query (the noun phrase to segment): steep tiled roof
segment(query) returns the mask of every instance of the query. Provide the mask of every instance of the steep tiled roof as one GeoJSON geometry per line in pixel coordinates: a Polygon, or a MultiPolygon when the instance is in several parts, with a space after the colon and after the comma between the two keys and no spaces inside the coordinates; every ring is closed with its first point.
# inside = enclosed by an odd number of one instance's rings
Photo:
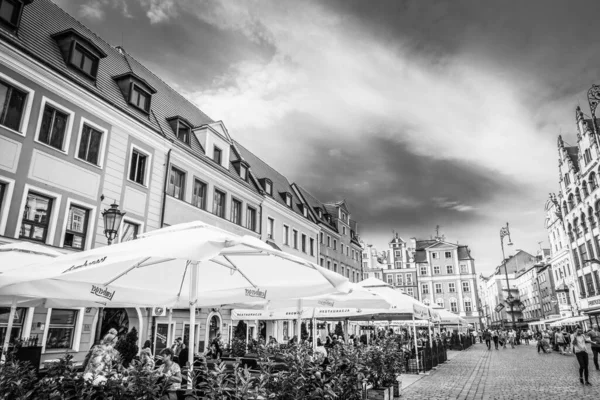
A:
{"type": "Polygon", "coordinates": [[[470,253],[468,246],[459,246],[457,250],[458,252],[458,259],[461,260],[471,260],[473,259],[470,253]]]}
{"type": "Polygon", "coordinates": [[[576,171],[579,171],[579,166],[578,162],[579,150],[577,146],[573,146],[569,147],[565,147],[565,149],[574,166],[576,171]]]}
{"type": "Polygon", "coordinates": [[[425,263],[427,262],[427,258],[426,251],[423,249],[419,249],[415,252],[415,256],[414,259],[415,263],[425,263]]]}
{"type": "Polygon", "coordinates": [[[298,198],[286,177],[281,174],[247,149],[238,142],[235,142],[235,146],[240,152],[241,157],[248,163],[253,174],[259,179],[267,178],[272,181],[272,198],[282,205],[288,207],[286,203],[284,195],[281,193],[290,193],[292,197],[292,210],[303,217],[303,212],[301,206],[304,203],[298,198]]]}
{"type": "Polygon", "coordinates": [[[417,240],[416,243],[416,250],[423,249],[424,249],[436,243],[437,241],[432,239],[430,240],[417,240]]]}
{"type": "Polygon", "coordinates": [[[38,0],[26,5],[23,10],[18,36],[10,35],[0,28],[0,39],[13,45],[45,65],[111,105],[139,121],[157,133],[170,139],[181,149],[213,165],[242,184],[255,190],[255,186],[242,181],[233,167],[225,168],[220,167],[205,156],[204,151],[195,135],[191,135],[190,145],[184,144],[177,139],[167,119],[178,115],[183,117],[195,127],[211,124],[213,120],[122,49],[113,47],[49,0],[38,0]],[[53,35],[70,29],[74,30],[108,56],[100,60],[95,83],[85,78],[66,64],[53,35]],[[151,112],[147,114],[130,105],[124,97],[114,78],[118,75],[133,73],[158,91],[151,98],[151,112]]]}
{"type": "Polygon", "coordinates": [[[316,212],[316,208],[321,208],[326,213],[325,205],[321,202],[309,192],[295,182],[296,187],[308,205],[311,209],[318,223],[325,225],[330,229],[337,232],[337,228],[333,221],[330,224],[325,217],[325,213],[321,219],[316,212]]]}

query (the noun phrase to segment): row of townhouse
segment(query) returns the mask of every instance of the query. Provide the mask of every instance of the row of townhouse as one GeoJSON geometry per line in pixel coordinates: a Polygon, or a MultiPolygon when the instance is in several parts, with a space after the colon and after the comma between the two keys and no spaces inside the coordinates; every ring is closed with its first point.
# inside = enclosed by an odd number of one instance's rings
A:
{"type": "Polygon", "coordinates": [[[567,295],[554,278],[550,262],[551,257],[549,249],[543,249],[535,256],[523,250],[516,250],[515,254],[509,256],[504,263],[499,265],[491,275],[487,276],[481,275],[479,280],[482,317],[484,325],[489,328],[512,327],[513,323],[520,328],[531,327],[534,323],[545,320],[569,316],[564,313],[567,295]]]}
{"type": "Polygon", "coordinates": [[[475,261],[471,255],[468,246],[451,243],[440,237],[429,240],[419,240],[413,237],[408,244],[396,233],[388,244],[389,250],[378,256],[373,246],[365,246],[363,252],[363,268],[369,277],[373,277],[383,280],[398,290],[423,302],[428,305],[436,305],[463,317],[475,326],[479,326],[480,322],[479,299],[475,261]]]}
{"type": "MultiPolygon", "coordinates": [[[[179,223],[199,220],[237,234],[255,236],[276,247],[340,273],[355,282],[362,279],[358,229],[345,202],[321,202],[299,185],[293,183],[233,139],[223,122],[213,120],[146,68],[122,48],[111,46],[49,0],[0,0],[0,244],[26,240],[57,248],[64,253],[107,245],[101,213],[114,203],[126,213],[115,242],[130,241],[143,232],[179,223]]],[[[167,311],[163,308],[106,309],[103,315],[95,308],[53,309],[19,308],[12,336],[37,336],[42,344],[43,361],[69,350],[80,361],[94,342],[97,325],[101,323],[101,333],[113,327],[123,332],[135,326],[140,332],[140,343],[151,338],[157,352],[188,332],[185,310],[172,310],[172,326],[169,330],[167,311]]],[[[198,351],[220,331],[226,338],[233,331],[230,310],[201,308],[198,314],[195,343],[198,351]]],[[[282,340],[293,332],[282,325],[269,327],[282,340]]],[[[0,342],[6,333],[7,315],[3,310],[0,314],[0,342]]],[[[264,325],[257,321],[250,324],[254,335],[264,332],[264,325]]]]}
{"type": "MultiPolygon", "coordinates": [[[[572,313],[589,315],[597,323],[600,318],[600,260],[600,191],[598,182],[600,151],[598,119],[594,118],[585,118],[581,108],[577,106],[575,118],[577,132],[575,145],[568,145],[560,135],[557,142],[558,150],[559,190],[558,195],[552,195],[546,205],[546,227],[551,245],[551,264],[554,276],[566,289],[572,313]]],[[[591,105],[593,115],[596,108],[591,105]]]]}

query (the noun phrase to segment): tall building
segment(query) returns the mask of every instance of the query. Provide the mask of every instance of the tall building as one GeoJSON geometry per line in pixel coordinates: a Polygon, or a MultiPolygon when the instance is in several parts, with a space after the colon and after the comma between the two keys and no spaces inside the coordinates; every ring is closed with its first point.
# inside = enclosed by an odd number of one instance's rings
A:
{"type": "Polygon", "coordinates": [[[383,278],[386,282],[402,292],[419,300],[419,293],[417,279],[416,265],[413,258],[414,248],[410,248],[404,240],[397,234],[397,233],[396,232],[388,244],[389,248],[386,253],[385,262],[388,268],[383,270],[383,278]]]}
{"type": "MultiPolygon", "coordinates": [[[[600,155],[598,120],[586,119],[581,109],[577,107],[575,117],[577,129],[576,144],[567,144],[560,135],[558,141],[559,194],[552,198],[566,230],[566,235],[565,239],[571,252],[574,269],[574,276],[577,282],[575,291],[579,296],[576,312],[584,312],[598,319],[600,318],[600,243],[600,209],[598,177],[600,171],[597,166],[600,155]]],[[[554,240],[553,224],[549,226],[548,233],[554,240]]],[[[567,279],[564,285],[571,289],[567,279]]]]}
{"type": "Polygon", "coordinates": [[[426,304],[436,304],[463,317],[475,326],[479,326],[480,322],[478,307],[479,302],[475,266],[475,262],[467,245],[459,245],[445,241],[440,237],[429,240],[422,240],[412,239],[412,246],[415,250],[414,259],[418,273],[418,284],[420,299],[426,304]]]}

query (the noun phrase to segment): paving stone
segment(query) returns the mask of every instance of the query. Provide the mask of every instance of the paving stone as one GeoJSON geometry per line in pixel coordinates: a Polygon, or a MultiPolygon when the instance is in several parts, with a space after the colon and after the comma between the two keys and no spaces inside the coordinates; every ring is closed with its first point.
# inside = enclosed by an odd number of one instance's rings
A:
{"type": "Polygon", "coordinates": [[[446,400],[450,399],[479,400],[545,400],[570,398],[575,399],[600,399],[600,371],[595,370],[590,351],[590,381],[593,386],[583,386],[579,381],[577,360],[574,355],[566,356],[558,353],[538,354],[535,341],[528,345],[521,344],[514,349],[509,348],[489,351],[484,344],[477,344],[453,357],[451,361],[441,365],[437,370],[418,380],[402,391],[402,399],[415,400],[446,400]]]}

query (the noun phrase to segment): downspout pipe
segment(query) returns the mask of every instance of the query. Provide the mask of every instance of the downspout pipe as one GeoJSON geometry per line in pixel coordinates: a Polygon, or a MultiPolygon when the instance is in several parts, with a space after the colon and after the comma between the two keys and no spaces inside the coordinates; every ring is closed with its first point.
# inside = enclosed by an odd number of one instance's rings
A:
{"type": "Polygon", "coordinates": [[[169,174],[170,159],[172,148],[170,148],[167,153],[167,159],[165,173],[164,183],[163,188],[162,205],[160,227],[161,229],[164,225],[164,221],[166,205],[166,195],[167,185],[169,174]]]}

